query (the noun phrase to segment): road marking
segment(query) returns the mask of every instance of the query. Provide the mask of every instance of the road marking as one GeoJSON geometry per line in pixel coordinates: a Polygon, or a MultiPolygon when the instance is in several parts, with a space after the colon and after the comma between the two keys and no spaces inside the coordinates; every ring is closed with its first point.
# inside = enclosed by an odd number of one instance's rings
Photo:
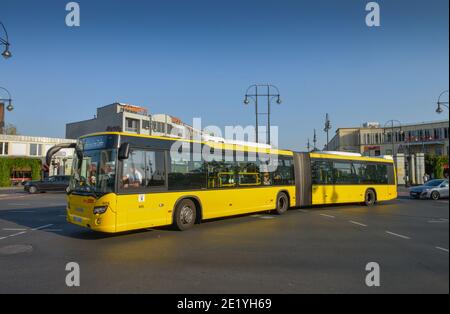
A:
{"type": "Polygon", "coordinates": [[[31,229],[33,231],[39,230],[47,228],[51,226],[53,226],[53,224],[50,224],[46,225],[38,227],[31,229]]]}
{"type": "Polygon", "coordinates": [[[365,224],[350,220],[349,222],[353,224],[358,225],[363,227],[367,227],[367,225],[365,225],[365,224]]]}
{"type": "Polygon", "coordinates": [[[448,219],[442,218],[438,219],[433,219],[428,221],[428,223],[448,223],[448,219]]]}
{"type": "Polygon", "coordinates": [[[409,240],[410,239],[412,238],[402,235],[398,234],[388,231],[386,231],[386,233],[394,236],[409,240]]]}
{"type": "Polygon", "coordinates": [[[26,203],[8,203],[7,206],[30,206],[30,204],[26,203]]]}
{"type": "Polygon", "coordinates": [[[27,233],[25,232],[27,231],[21,231],[23,232],[19,232],[8,236],[8,237],[12,237],[17,236],[23,234],[27,233]]]}
{"type": "Polygon", "coordinates": [[[20,228],[4,228],[1,230],[8,231],[25,231],[28,229],[20,228]]]}
{"type": "Polygon", "coordinates": [[[335,216],[324,214],[320,214],[321,216],[334,219],[335,218],[337,218],[335,216]]]}
{"type": "Polygon", "coordinates": [[[436,249],[449,253],[449,250],[441,247],[436,247],[436,249]]]}
{"type": "Polygon", "coordinates": [[[272,219],[276,218],[273,216],[269,216],[268,215],[259,217],[261,219],[272,219]]]}

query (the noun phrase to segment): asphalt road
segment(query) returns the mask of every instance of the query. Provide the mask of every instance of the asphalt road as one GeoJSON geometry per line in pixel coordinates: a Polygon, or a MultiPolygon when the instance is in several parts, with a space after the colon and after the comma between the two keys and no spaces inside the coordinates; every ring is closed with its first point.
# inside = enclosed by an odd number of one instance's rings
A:
{"type": "Polygon", "coordinates": [[[308,293],[449,293],[449,206],[447,200],[433,201],[411,200],[404,198],[369,208],[357,205],[292,210],[282,216],[262,214],[236,217],[206,222],[184,233],[162,228],[116,235],[99,234],[65,223],[65,194],[22,195],[17,193],[0,197],[0,293],[308,293]],[[67,273],[65,269],[67,262],[78,262],[81,273],[81,287],[67,287],[65,283],[67,273]],[[365,283],[368,262],[377,262],[381,269],[381,287],[368,287],[365,283]]]}

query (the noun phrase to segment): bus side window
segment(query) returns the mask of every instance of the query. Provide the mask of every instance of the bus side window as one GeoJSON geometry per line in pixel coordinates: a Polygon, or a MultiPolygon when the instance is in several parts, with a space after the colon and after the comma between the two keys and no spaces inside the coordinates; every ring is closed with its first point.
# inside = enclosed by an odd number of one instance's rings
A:
{"type": "Polygon", "coordinates": [[[144,185],[145,175],[145,151],[139,150],[131,150],[130,155],[128,159],[124,161],[123,165],[122,180],[121,182],[124,189],[140,188],[144,185]]]}
{"type": "Polygon", "coordinates": [[[333,182],[333,163],[325,160],[312,160],[311,166],[312,176],[312,184],[317,185],[321,185],[332,184],[333,182]]]}

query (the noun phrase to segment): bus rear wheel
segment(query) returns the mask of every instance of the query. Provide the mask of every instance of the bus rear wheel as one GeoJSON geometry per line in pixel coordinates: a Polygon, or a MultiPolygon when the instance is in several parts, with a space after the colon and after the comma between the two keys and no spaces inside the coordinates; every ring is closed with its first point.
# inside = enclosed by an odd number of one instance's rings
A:
{"type": "Polygon", "coordinates": [[[289,201],[288,197],[285,193],[281,192],[283,193],[279,193],[277,197],[275,213],[279,215],[281,215],[285,213],[288,210],[289,206],[289,201]]]}
{"type": "Polygon", "coordinates": [[[184,199],[178,203],[175,209],[173,226],[176,230],[183,231],[192,228],[195,223],[196,219],[196,207],[193,201],[189,199],[184,199]]]}
{"type": "Polygon", "coordinates": [[[374,191],[370,189],[366,191],[365,196],[364,204],[369,207],[374,206],[376,202],[376,196],[374,191]]]}

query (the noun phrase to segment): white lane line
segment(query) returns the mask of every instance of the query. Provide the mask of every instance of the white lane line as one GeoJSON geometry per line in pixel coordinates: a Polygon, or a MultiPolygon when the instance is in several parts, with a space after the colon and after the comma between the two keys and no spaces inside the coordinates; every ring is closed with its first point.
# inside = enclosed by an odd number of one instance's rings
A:
{"type": "Polygon", "coordinates": [[[386,233],[394,236],[409,240],[411,239],[410,237],[402,235],[388,231],[386,231],[386,233]]]}
{"type": "Polygon", "coordinates": [[[20,228],[4,228],[1,230],[8,231],[25,231],[28,229],[20,228]]]}
{"type": "Polygon", "coordinates": [[[441,247],[435,247],[436,249],[449,253],[449,250],[441,247]]]}
{"type": "Polygon", "coordinates": [[[46,225],[38,227],[31,229],[33,231],[44,229],[49,227],[53,226],[53,224],[49,224],[47,225],[46,225]]]}
{"type": "Polygon", "coordinates": [[[447,223],[449,222],[448,219],[442,218],[438,219],[433,219],[428,221],[428,223],[447,223]]]}
{"type": "Polygon", "coordinates": [[[27,231],[23,231],[21,232],[20,232],[7,236],[7,239],[9,237],[13,237],[27,233],[25,232],[27,231]]]}
{"type": "Polygon", "coordinates": [[[273,219],[276,217],[270,216],[262,216],[258,218],[262,219],[273,219]]]}
{"type": "Polygon", "coordinates": [[[362,223],[361,223],[354,221],[350,220],[349,222],[356,225],[364,227],[368,227],[368,226],[362,223]]]}
{"type": "Polygon", "coordinates": [[[337,218],[335,216],[324,214],[320,214],[321,216],[334,219],[335,218],[337,218]]]}

